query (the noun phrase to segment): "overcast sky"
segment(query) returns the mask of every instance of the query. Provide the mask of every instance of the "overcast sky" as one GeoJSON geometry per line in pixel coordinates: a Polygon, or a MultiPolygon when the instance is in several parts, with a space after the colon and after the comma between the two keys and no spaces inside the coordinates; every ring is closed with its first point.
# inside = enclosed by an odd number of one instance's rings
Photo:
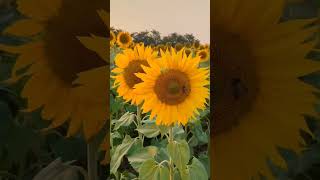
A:
{"type": "Polygon", "coordinates": [[[111,0],[111,26],[131,32],[135,32],[154,29],[159,31],[162,36],[175,32],[182,34],[191,33],[203,43],[210,43],[210,0],[161,0],[163,1],[155,0],[111,0]]]}

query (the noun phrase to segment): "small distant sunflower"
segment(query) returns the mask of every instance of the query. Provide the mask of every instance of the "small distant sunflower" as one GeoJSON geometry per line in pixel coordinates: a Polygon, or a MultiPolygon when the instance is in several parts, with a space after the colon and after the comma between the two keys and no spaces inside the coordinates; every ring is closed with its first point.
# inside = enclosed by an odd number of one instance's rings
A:
{"type": "MultiPolygon", "coordinates": [[[[106,120],[108,107],[106,101],[108,96],[105,93],[108,87],[107,83],[97,83],[97,79],[104,81],[108,80],[102,74],[106,73],[107,57],[107,36],[109,20],[108,13],[102,10],[97,13],[98,9],[108,10],[108,5],[100,0],[86,1],[88,0],[17,0],[17,9],[28,18],[19,20],[5,30],[5,32],[11,35],[27,37],[33,40],[20,46],[14,46],[0,45],[0,49],[18,55],[16,63],[12,71],[11,81],[15,82],[25,76],[30,76],[22,91],[22,97],[27,99],[27,111],[33,111],[37,109],[42,108],[41,114],[43,119],[52,121],[50,128],[55,128],[69,121],[68,136],[74,135],[82,131],[87,141],[97,134],[103,126],[106,120]],[[98,48],[99,53],[97,54],[86,49],[77,38],[79,36],[89,36],[90,32],[99,44],[103,44],[104,48],[98,48]],[[24,74],[18,74],[19,70],[27,68],[24,74]],[[91,96],[94,91],[96,96],[91,96]]],[[[90,43],[90,48],[94,48],[98,47],[96,43],[90,43]]]]}
{"type": "Polygon", "coordinates": [[[213,48],[213,74],[215,74],[213,92],[215,97],[214,101],[213,126],[211,133],[213,140],[211,145],[212,149],[211,162],[212,179],[223,180],[238,180],[261,179],[257,177],[259,173],[271,178],[271,174],[266,162],[267,157],[284,168],[285,163],[277,151],[278,146],[297,151],[301,151],[299,129],[307,129],[302,113],[313,114],[313,105],[316,99],[312,93],[315,89],[299,80],[300,77],[320,69],[318,63],[305,57],[315,45],[315,41],[305,41],[319,29],[315,26],[307,26],[315,20],[292,20],[284,22],[280,22],[285,4],[285,0],[259,0],[255,1],[249,0],[235,0],[231,2],[223,0],[215,0],[212,5],[213,19],[212,30],[213,48]]]}
{"type": "Polygon", "coordinates": [[[192,48],[192,44],[190,43],[186,43],[185,47],[188,48],[192,48]]]}
{"type": "Polygon", "coordinates": [[[117,44],[122,48],[127,48],[131,45],[132,41],[132,37],[131,37],[130,33],[126,32],[119,32],[117,36],[117,44]]]}
{"type": "Polygon", "coordinates": [[[112,31],[110,31],[110,45],[112,45],[113,46],[116,42],[116,36],[114,32],[112,31]]]}
{"type": "Polygon", "coordinates": [[[201,44],[199,47],[200,50],[206,49],[205,45],[201,44]]]}
{"type": "Polygon", "coordinates": [[[196,49],[198,49],[200,46],[200,42],[198,41],[196,41],[193,43],[193,47],[196,49]]]}
{"type": "Polygon", "coordinates": [[[183,44],[179,43],[178,42],[175,46],[176,51],[179,51],[184,47],[183,44]]]}
{"type": "MultiPolygon", "coordinates": [[[[191,53],[192,55],[192,50],[189,48],[185,48],[184,50],[186,55],[189,56],[191,53]]],[[[201,58],[201,57],[200,56],[200,58],[201,58]]]]}
{"type": "Polygon", "coordinates": [[[140,65],[148,66],[157,56],[157,52],[153,51],[151,47],[145,47],[144,45],[140,46],[138,43],[133,49],[126,49],[121,53],[116,56],[115,61],[116,68],[111,71],[116,74],[113,78],[115,79],[114,85],[117,87],[117,91],[119,96],[123,97],[124,100],[128,102],[131,101],[131,103],[138,105],[141,101],[141,98],[133,91],[133,87],[142,81],[134,74],[136,73],[143,73],[144,71],[140,65]]]}
{"type": "Polygon", "coordinates": [[[176,123],[184,125],[197,114],[199,109],[204,109],[207,102],[206,102],[209,97],[209,89],[205,86],[209,85],[208,75],[209,73],[208,69],[203,68],[199,68],[200,57],[196,56],[197,57],[185,56],[183,49],[177,53],[173,48],[171,52],[167,51],[165,52],[161,51],[161,58],[159,59],[160,63],[152,62],[147,66],[142,66],[145,73],[135,73],[142,81],[141,83],[135,85],[135,93],[142,95],[144,101],[142,108],[144,113],[151,111],[151,119],[156,118],[156,123],[169,126],[176,123]]]}
{"type": "Polygon", "coordinates": [[[204,62],[208,60],[210,55],[208,50],[206,49],[201,49],[203,50],[198,50],[197,53],[198,57],[199,55],[201,59],[201,62],[204,62]]]}

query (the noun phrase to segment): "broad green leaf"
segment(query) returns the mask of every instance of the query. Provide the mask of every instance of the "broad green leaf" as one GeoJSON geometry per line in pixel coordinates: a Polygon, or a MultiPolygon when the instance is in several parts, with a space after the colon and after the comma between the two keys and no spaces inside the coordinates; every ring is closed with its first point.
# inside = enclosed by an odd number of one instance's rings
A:
{"type": "Polygon", "coordinates": [[[159,165],[154,159],[151,159],[147,160],[142,164],[140,169],[139,172],[139,180],[169,180],[169,171],[168,167],[161,165],[159,165]]]}
{"type": "Polygon", "coordinates": [[[188,166],[188,170],[190,175],[190,180],[208,180],[208,175],[206,170],[202,163],[196,158],[194,157],[192,160],[192,161],[191,165],[188,166]]]}
{"type": "Polygon", "coordinates": [[[122,126],[128,126],[134,121],[135,117],[136,116],[132,113],[128,112],[126,112],[119,120],[115,121],[115,125],[113,130],[117,130],[122,126]]]}
{"type": "Polygon", "coordinates": [[[186,134],[184,130],[181,126],[174,126],[173,129],[173,133],[174,139],[185,139],[186,138],[186,134]]]}
{"type": "Polygon", "coordinates": [[[192,128],[192,132],[195,137],[197,138],[199,144],[204,144],[208,143],[209,139],[208,134],[205,132],[204,132],[200,121],[197,121],[197,122],[193,124],[192,128]]]}
{"type": "Polygon", "coordinates": [[[149,159],[151,159],[157,154],[158,148],[154,146],[149,146],[147,147],[143,147],[127,155],[127,157],[129,161],[133,168],[137,171],[139,170],[139,168],[143,162],[149,159]]]}
{"type": "Polygon", "coordinates": [[[158,174],[159,168],[158,164],[152,159],[150,159],[146,161],[141,165],[141,167],[139,171],[139,179],[142,180],[152,180],[156,179],[158,174]]]}
{"type": "Polygon", "coordinates": [[[160,166],[159,169],[159,175],[158,180],[169,180],[169,177],[170,175],[168,167],[164,166],[160,166]]]}
{"type": "Polygon", "coordinates": [[[111,94],[110,95],[110,110],[111,114],[117,113],[122,107],[122,105],[121,101],[120,101],[111,94]]]}
{"type": "Polygon", "coordinates": [[[177,180],[182,180],[179,172],[176,168],[173,173],[174,175],[173,176],[174,178],[172,179],[177,180]]]}
{"type": "Polygon", "coordinates": [[[168,133],[169,129],[167,126],[159,125],[158,127],[160,131],[161,137],[161,138],[166,134],[168,133]]]}
{"type": "Polygon", "coordinates": [[[209,155],[204,154],[200,154],[199,156],[199,160],[204,166],[207,172],[207,174],[210,174],[210,160],[208,156],[209,155]]]}
{"type": "Polygon", "coordinates": [[[190,146],[193,147],[197,146],[199,142],[195,135],[194,135],[188,140],[190,141],[188,141],[190,146]]]}
{"type": "Polygon", "coordinates": [[[160,149],[155,157],[156,161],[160,163],[161,162],[165,160],[169,161],[169,156],[166,148],[160,148],[160,149]]]}
{"type": "Polygon", "coordinates": [[[127,153],[135,142],[135,139],[133,139],[129,136],[127,135],[123,141],[122,144],[118,145],[114,151],[112,157],[111,156],[110,168],[110,172],[114,174],[115,174],[121,163],[123,158],[127,153]]]}
{"type": "Polygon", "coordinates": [[[143,124],[139,129],[138,127],[136,130],[141,133],[145,136],[149,138],[152,138],[158,136],[160,134],[160,130],[158,126],[154,123],[147,123],[143,124]]]}
{"type": "Polygon", "coordinates": [[[173,163],[177,166],[179,170],[183,170],[186,169],[188,163],[190,158],[190,152],[188,143],[184,140],[180,140],[176,141],[170,142],[169,143],[167,147],[168,152],[173,161],[173,163]]]}

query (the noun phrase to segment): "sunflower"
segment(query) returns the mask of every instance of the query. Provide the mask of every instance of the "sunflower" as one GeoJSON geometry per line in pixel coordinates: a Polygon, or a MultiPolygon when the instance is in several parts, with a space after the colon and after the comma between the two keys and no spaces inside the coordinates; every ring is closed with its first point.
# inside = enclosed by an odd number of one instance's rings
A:
{"type": "Polygon", "coordinates": [[[144,101],[142,108],[144,113],[151,111],[150,119],[153,119],[156,115],[156,124],[169,125],[176,123],[184,125],[198,113],[198,109],[203,110],[206,106],[206,101],[209,97],[209,89],[205,86],[209,85],[208,75],[209,73],[208,69],[204,68],[199,68],[200,57],[185,56],[183,49],[177,53],[172,47],[171,52],[167,51],[165,52],[161,51],[161,58],[157,61],[153,62],[148,65],[151,67],[143,66],[142,67],[145,73],[135,73],[142,81],[141,83],[135,85],[135,90],[136,94],[142,95],[144,101]]]}
{"type": "MultiPolygon", "coordinates": [[[[89,1],[85,0],[70,1],[56,0],[17,0],[17,9],[28,18],[19,20],[5,30],[5,32],[11,35],[27,37],[32,40],[28,43],[18,46],[1,45],[0,49],[18,55],[16,63],[12,71],[12,75],[11,82],[17,82],[20,78],[28,75],[29,77],[22,91],[22,97],[27,99],[27,111],[33,111],[37,109],[42,108],[41,114],[43,119],[49,120],[52,122],[49,128],[54,128],[63,124],[69,119],[68,137],[74,135],[82,131],[87,141],[97,134],[105,122],[108,107],[105,101],[108,97],[105,92],[108,85],[106,83],[98,83],[97,80],[102,78],[104,82],[108,81],[103,75],[106,71],[107,60],[108,55],[106,50],[108,45],[106,38],[101,38],[106,36],[108,30],[106,26],[109,24],[108,14],[104,11],[99,11],[97,14],[97,9],[108,9],[108,4],[98,0],[89,1]],[[77,37],[91,35],[88,33],[93,33],[92,38],[105,45],[106,49],[100,49],[98,54],[87,50],[80,42],[77,37]],[[27,68],[24,74],[18,74],[19,70],[27,68]],[[96,96],[92,96],[92,92],[95,92],[96,96]]],[[[98,46],[93,43],[89,48],[94,48],[98,46]]]]}
{"type": "Polygon", "coordinates": [[[284,0],[255,1],[249,0],[235,0],[231,1],[215,0],[212,6],[213,20],[211,37],[215,43],[213,49],[215,66],[213,67],[214,81],[214,97],[213,129],[211,133],[213,140],[211,146],[213,153],[211,157],[211,170],[213,179],[222,180],[247,180],[260,173],[270,177],[270,171],[266,164],[266,157],[284,167],[284,163],[275,148],[279,146],[299,151],[299,129],[305,129],[306,125],[301,113],[313,113],[312,105],[315,99],[311,93],[314,89],[301,81],[297,78],[319,69],[314,61],[305,59],[306,54],[314,47],[314,41],[304,41],[318,29],[313,26],[307,26],[314,20],[295,20],[284,22],[279,22],[285,4],[284,0]]]}
{"type": "Polygon", "coordinates": [[[116,36],[114,32],[112,31],[110,31],[110,45],[113,46],[115,44],[116,40],[116,36]]]}
{"type": "Polygon", "coordinates": [[[186,43],[185,47],[190,48],[192,48],[192,44],[190,43],[186,43]]]}
{"type": "Polygon", "coordinates": [[[193,43],[193,47],[196,49],[198,49],[200,46],[200,42],[198,41],[196,41],[193,43]]]}
{"type": "Polygon", "coordinates": [[[142,82],[134,73],[144,72],[141,65],[149,66],[149,63],[153,61],[157,56],[157,52],[153,51],[151,47],[145,47],[143,44],[142,46],[138,44],[132,49],[126,49],[115,57],[115,63],[116,67],[111,72],[117,74],[113,78],[115,79],[114,86],[118,87],[117,88],[118,95],[122,97],[126,101],[137,105],[141,103],[141,97],[134,93],[133,88],[136,84],[142,82]]]}
{"type": "Polygon", "coordinates": [[[209,51],[206,49],[201,49],[203,50],[198,50],[198,52],[197,53],[199,57],[200,55],[201,61],[202,62],[204,62],[208,60],[209,58],[209,51]]]}
{"type": "Polygon", "coordinates": [[[117,44],[122,48],[127,48],[131,45],[132,41],[132,39],[131,35],[127,32],[119,32],[117,36],[117,44]]]}
{"type": "MultiPolygon", "coordinates": [[[[184,50],[186,55],[189,56],[191,53],[192,55],[192,50],[189,48],[185,48],[184,50]]],[[[200,58],[201,58],[201,57],[200,56],[200,58]]]]}
{"type": "Polygon", "coordinates": [[[176,51],[179,51],[184,47],[183,44],[179,43],[178,42],[175,46],[176,51]]]}

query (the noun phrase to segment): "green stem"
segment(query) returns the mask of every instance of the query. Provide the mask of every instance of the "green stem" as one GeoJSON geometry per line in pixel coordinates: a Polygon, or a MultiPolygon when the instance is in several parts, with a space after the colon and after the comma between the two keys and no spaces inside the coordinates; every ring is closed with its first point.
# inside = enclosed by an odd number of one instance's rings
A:
{"type": "Polygon", "coordinates": [[[87,160],[88,176],[88,180],[98,180],[98,176],[97,175],[98,168],[97,164],[98,158],[97,156],[98,144],[96,139],[94,139],[89,142],[88,141],[87,148],[87,160]]]}
{"type": "MultiPolygon", "coordinates": [[[[170,180],[173,180],[173,169],[174,167],[171,156],[170,155],[169,162],[169,170],[170,180]]],[[[173,130],[172,126],[170,126],[169,131],[169,140],[168,138],[169,143],[172,143],[173,141],[173,130]]]]}
{"type": "MultiPolygon", "coordinates": [[[[141,115],[141,110],[140,106],[137,106],[137,115],[136,116],[137,120],[138,128],[140,128],[142,123],[141,120],[142,122],[141,115]]],[[[138,139],[143,140],[142,134],[139,132],[138,131],[139,137],[140,138],[138,139]]]]}

